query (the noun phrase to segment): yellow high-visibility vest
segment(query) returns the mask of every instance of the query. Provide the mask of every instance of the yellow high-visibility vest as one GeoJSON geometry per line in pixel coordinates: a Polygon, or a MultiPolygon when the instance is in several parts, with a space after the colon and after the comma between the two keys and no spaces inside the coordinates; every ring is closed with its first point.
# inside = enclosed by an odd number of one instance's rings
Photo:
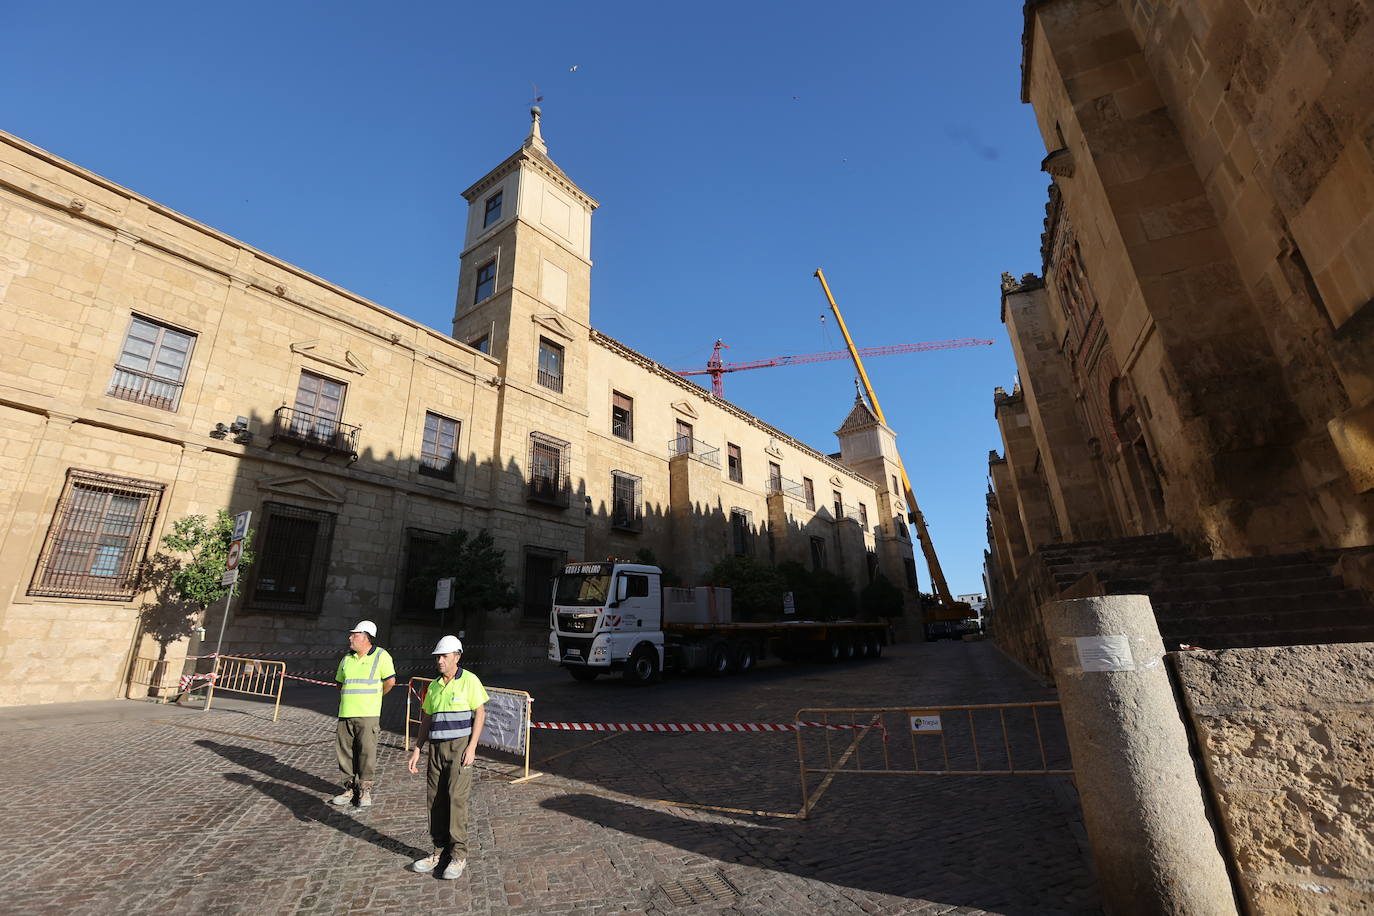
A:
{"type": "Polygon", "coordinates": [[[360,657],[350,652],[340,661],[335,680],[341,684],[339,718],[366,717],[380,716],[384,681],[395,676],[395,668],[391,657],[386,650],[374,646],[370,652],[360,657]]]}

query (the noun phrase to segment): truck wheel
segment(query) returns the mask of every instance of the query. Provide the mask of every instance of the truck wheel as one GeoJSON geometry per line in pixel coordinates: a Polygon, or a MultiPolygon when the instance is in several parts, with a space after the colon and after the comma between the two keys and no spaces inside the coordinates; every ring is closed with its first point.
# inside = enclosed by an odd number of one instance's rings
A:
{"type": "Polygon", "coordinates": [[[845,661],[852,661],[856,656],[856,649],[854,639],[849,636],[844,636],[841,643],[842,653],[842,659],[845,661]]]}
{"type": "Polygon", "coordinates": [[[754,668],[756,661],[755,650],[753,644],[746,640],[739,642],[735,648],[732,669],[734,673],[746,673],[754,668]]]}
{"type": "Polygon", "coordinates": [[[657,653],[651,648],[646,646],[641,646],[632,653],[625,668],[623,677],[626,682],[639,686],[647,685],[657,678],[659,669],[657,653]]]}
{"type": "Polygon", "coordinates": [[[595,680],[600,673],[597,669],[593,669],[584,667],[569,667],[568,670],[573,679],[580,682],[590,682],[595,680]]]}
{"type": "Polygon", "coordinates": [[[858,633],[853,636],[854,654],[856,659],[863,659],[868,657],[870,653],[870,648],[869,641],[866,634],[858,633]]]}
{"type": "Polygon", "coordinates": [[[875,659],[881,657],[882,651],[882,643],[880,638],[875,634],[867,634],[865,641],[868,657],[875,659]]]}
{"type": "Polygon", "coordinates": [[[711,645],[708,657],[707,674],[714,677],[718,677],[727,673],[731,667],[730,653],[727,644],[723,642],[716,642],[711,645]]]}
{"type": "Polygon", "coordinates": [[[823,644],[822,653],[823,660],[829,663],[835,663],[840,661],[843,657],[843,645],[838,637],[832,637],[823,644]]]}

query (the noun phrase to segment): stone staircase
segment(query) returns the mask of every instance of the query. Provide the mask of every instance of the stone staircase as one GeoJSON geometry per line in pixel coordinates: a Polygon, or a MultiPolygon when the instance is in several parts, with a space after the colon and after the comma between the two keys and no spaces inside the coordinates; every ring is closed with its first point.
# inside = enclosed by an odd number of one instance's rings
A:
{"type": "Polygon", "coordinates": [[[1149,594],[1165,645],[1170,651],[1186,643],[1207,649],[1374,641],[1374,608],[1365,592],[1348,586],[1334,570],[1342,552],[1333,550],[1232,559],[1197,559],[1169,534],[1044,547],[1041,553],[1059,588],[1073,594],[1149,594]]]}

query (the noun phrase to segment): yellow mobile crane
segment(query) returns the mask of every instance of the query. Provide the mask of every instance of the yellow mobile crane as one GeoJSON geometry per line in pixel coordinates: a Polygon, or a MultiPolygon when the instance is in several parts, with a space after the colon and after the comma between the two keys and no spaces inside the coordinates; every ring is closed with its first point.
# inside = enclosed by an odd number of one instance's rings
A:
{"type": "MultiPolygon", "coordinates": [[[[924,613],[926,638],[937,639],[946,636],[956,638],[967,632],[977,632],[977,616],[968,603],[955,601],[949,589],[905,468],[898,454],[897,461],[908,510],[908,521],[915,526],[919,543],[929,569],[937,606],[924,613]]],[[[818,267],[814,274],[820,283],[842,334],[873,410],[879,421],[886,424],[886,420],[870,381],[822,270],[818,267]]]]}

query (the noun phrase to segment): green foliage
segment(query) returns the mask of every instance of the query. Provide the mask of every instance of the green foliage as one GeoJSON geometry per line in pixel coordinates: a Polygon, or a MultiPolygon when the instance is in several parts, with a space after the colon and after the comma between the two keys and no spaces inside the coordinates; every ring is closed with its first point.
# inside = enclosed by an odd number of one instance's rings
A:
{"type": "MultiPolygon", "coordinates": [[[[221,585],[221,578],[226,570],[228,550],[232,539],[234,516],[221,508],[212,522],[201,515],[188,516],[173,523],[171,532],[162,538],[161,545],[165,550],[189,555],[191,559],[178,561],[170,577],[171,590],[180,600],[203,609],[229,594],[231,586],[221,585]]],[[[240,571],[250,566],[255,557],[250,548],[254,532],[249,531],[244,541],[244,548],[238,564],[240,571]]]]}
{"type": "MultiPolygon", "coordinates": [[[[230,594],[230,587],[220,584],[226,565],[234,518],[226,511],[220,510],[213,521],[196,514],[173,522],[171,531],[160,542],[161,549],[146,561],[141,572],[141,585],[154,596],[140,607],[140,614],[144,631],[158,641],[164,649],[170,643],[189,636],[201,622],[206,608],[230,594]]],[[[254,561],[254,553],[248,548],[255,533],[249,530],[239,562],[239,569],[246,569],[254,561]]]]}
{"type": "Polygon", "coordinates": [[[782,595],[786,588],[783,576],[771,565],[750,557],[727,557],[718,562],[709,574],[709,584],[731,588],[732,613],[735,619],[741,621],[771,621],[780,619],[782,614],[782,595]]]}
{"type": "Polygon", "coordinates": [[[873,620],[881,618],[899,617],[903,614],[904,606],[902,592],[879,571],[871,583],[862,590],[860,597],[860,606],[863,619],[873,620]]]}
{"type": "MultiPolygon", "coordinates": [[[[514,607],[518,598],[513,585],[504,575],[504,552],[496,547],[490,533],[484,529],[472,538],[465,530],[457,529],[444,536],[429,553],[429,560],[409,584],[418,594],[435,595],[438,579],[452,577],[454,581],[451,612],[467,615],[514,607]]],[[[457,619],[476,625],[478,618],[465,616],[457,619]]]]}
{"type": "Polygon", "coordinates": [[[641,548],[636,552],[635,562],[640,564],[658,566],[661,572],[661,586],[666,587],[681,587],[683,583],[677,572],[657,559],[653,550],[649,548],[641,548]]]}
{"type": "Polygon", "coordinates": [[[849,579],[826,570],[812,571],[796,561],[788,561],[778,565],[778,570],[784,581],[785,589],[793,592],[798,618],[824,620],[855,618],[858,606],[855,593],[849,579]]]}

